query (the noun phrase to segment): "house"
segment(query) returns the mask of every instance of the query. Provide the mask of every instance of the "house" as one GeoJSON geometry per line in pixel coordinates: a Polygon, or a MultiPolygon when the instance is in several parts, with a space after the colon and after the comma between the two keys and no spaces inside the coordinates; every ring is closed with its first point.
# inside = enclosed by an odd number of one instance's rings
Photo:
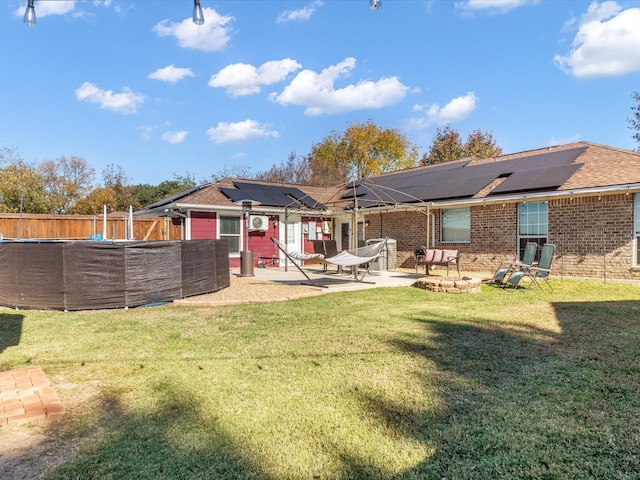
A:
{"type": "Polygon", "coordinates": [[[246,247],[255,252],[255,263],[278,265],[279,254],[269,240],[274,237],[286,242],[293,249],[311,251],[311,239],[337,238],[339,248],[346,249],[366,239],[388,237],[396,241],[398,267],[413,268],[413,252],[419,245],[460,250],[463,270],[491,272],[500,262],[520,258],[526,242],[553,243],[558,247],[553,269],[556,275],[640,280],[640,154],[587,142],[569,144],[484,159],[469,158],[453,162],[392,172],[365,179],[351,185],[324,188],[230,179],[196,188],[149,206],[137,215],[167,215],[182,219],[185,239],[208,238],[226,238],[230,242],[230,266],[239,266],[239,252],[246,247]]]}
{"type": "Polygon", "coordinates": [[[366,212],[367,236],[389,236],[397,239],[399,266],[413,266],[412,245],[422,245],[460,250],[463,269],[474,271],[492,271],[502,261],[520,258],[527,242],[552,243],[558,247],[553,269],[555,275],[628,279],[640,279],[640,154],[587,142],[569,144],[485,159],[471,159],[379,175],[357,187],[360,210],[366,212]]]}
{"type": "Polygon", "coordinates": [[[240,266],[240,253],[245,250],[254,251],[254,260],[257,266],[278,266],[280,262],[280,252],[270,239],[274,237],[284,242],[293,250],[312,251],[312,240],[333,238],[337,219],[341,217],[340,212],[331,212],[324,203],[330,201],[340,189],[287,185],[239,179],[225,179],[220,182],[199,186],[164,199],[135,213],[140,216],[169,216],[182,223],[183,233],[182,238],[187,240],[204,239],[226,239],[229,244],[229,261],[232,268],[240,266]]]}

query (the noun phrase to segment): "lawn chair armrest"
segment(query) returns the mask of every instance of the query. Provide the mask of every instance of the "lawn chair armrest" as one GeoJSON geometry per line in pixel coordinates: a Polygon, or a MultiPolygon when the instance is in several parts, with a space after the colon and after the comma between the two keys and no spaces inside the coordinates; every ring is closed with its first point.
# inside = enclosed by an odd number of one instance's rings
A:
{"type": "Polygon", "coordinates": [[[527,270],[535,272],[537,271],[538,272],[550,273],[552,269],[548,269],[540,267],[535,266],[531,266],[527,268],[527,270]]]}

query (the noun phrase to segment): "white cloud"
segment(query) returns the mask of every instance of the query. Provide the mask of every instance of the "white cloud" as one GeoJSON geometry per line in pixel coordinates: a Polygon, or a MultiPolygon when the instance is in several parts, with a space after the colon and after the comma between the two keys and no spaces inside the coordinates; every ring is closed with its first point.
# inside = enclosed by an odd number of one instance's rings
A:
{"type": "Polygon", "coordinates": [[[144,95],[132,92],[128,87],[124,87],[122,93],[114,93],[110,90],[105,90],[98,88],[95,84],[88,82],[84,82],[79,88],[75,90],[76,99],[91,103],[98,104],[101,108],[111,110],[118,113],[127,114],[134,114],[144,102],[144,95]]]}
{"type": "Polygon", "coordinates": [[[221,51],[226,46],[230,39],[231,29],[229,25],[234,18],[231,16],[222,16],[212,9],[204,7],[203,12],[205,19],[205,23],[199,26],[194,24],[190,17],[178,23],[171,22],[168,20],[164,20],[155,25],[152,30],[159,36],[164,37],[175,37],[178,41],[179,46],[206,52],[214,52],[221,51]]]}
{"type": "Polygon", "coordinates": [[[494,13],[505,13],[516,8],[529,4],[537,3],[537,0],[466,0],[468,1],[456,2],[455,7],[467,11],[489,10],[494,13]]]}
{"type": "Polygon", "coordinates": [[[240,63],[229,65],[220,70],[217,74],[212,75],[208,85],[215,88],[217,87],[226,88],[228,94],[235,96],[244,96],[259,93],[262,85],[272,84],[281,81],[291,73],[300,69],[302,66],[295,61],[287,58],[282,60],[266,62],[259,67],[247,64],[240,63]]]}
{"type": "Polygon", "coordinates": [[[581,18],[579,22],[570,21],[565,24],[578,23],[578,31],[572,43],[572,50],[566,55],[557,55],[553,58],[557,66],[567,73],[579,77],[612,76],[622,75],[636,71],[640,71],[640,24],[640,8],[631,8],[624,10],[614,1],[607,1],[602,3],[595,2],[591,3],[587,11],[581,18]]]}
{"type": "MultiPolygon", "coordinates": [[[[83,16],[83,13],[76,9],[76,4],[81,3],[81,0],[50,0],[44,1],[40,0],[36,0],[35,4],[36,16],[38,19],[44,17],[52,15],[63,15],[71,13],[75,16],[83,16]]],[[[108,8],[111,6],[112,0],[95,0],[91,3],[96,6],[102,6],[108,8]]],[[[27,1],[15,10],[15,15],[22,17],[24,14],[27,1]]]]}
{"type": "Polygon", "coordinates": [[[335,81],[346,76],[355,68],[356,62],[355,58],[346,58],[344,61],[323,70],[319,73],[309,70],[304,70],[297,74],[290,84],[279,94],[274,93],[269,97],[282,105],[300,105],[305,107],[305,114],[310,116],[331,114],[370,109],[378,109],[392,105],[402,100],[408,91],[408,87],[402,84],[397,77],[384,77],[377,81],[360,81],[342,88],[335,88],[335,81]]]}
{"type": "Polygon", "coordinates": [[[158,80],[170,83],[175,83],[187,77],[193,77],[195,76],[193,72],[190,68],[183,68],[175,67],[173,64],[166,67],[160,68],[148,76],[149,78],[158,80]]]}
{"type": "Polygon", "coordinates": [[[473,92],[470,92],[464,96],[457,97],[453,99],[442,108],[438,104],[424,105],[417,105],[412,108],[417,112],[425,112],[424,116],[411,119],[409,123],[410,128],[417,129],[422,129],[432,124],[442,125],[446,125],[460,121],[466,118],[476,109],[477,103],[477,98],[473,92]]]}
{"type": "Polygon", "coordinates": [[[318,8],[324,5],[324,1],[318,0],[303,8],[295,10],[286,10],[279,15],[276,21],[278,23],[283,23],[291,21],[295,21],[300,22],[309,20],[312,15],[316,12],[318,8]]]}
{"type": "Polygon", "coordinates": [[[215,127],[208,129],[206,133],[209,139],[212,143],[218,144],[250,141],[257,138],[268,137],[280,137],[279,132],[269,129],[270,125],[262,124],[254,120],[248,119],[243,121],[234,123],[230,122],[221,122],[215,127]]]}
{"type": "Polygon", "coordinates": [[[189,131],[168,131],[163,133],[161,137],[163,141],[172,144],[176,144],[181,143],[185,141],[189,131]]]}
{"type": "MultiPolygon", "coordinates": [[[[36,17],[37,19],[51,15],[64,15],[74,10],[76,2],[76,0],[61,0],[57,1],[36,1],[35,4],[36,17]]],[[[23,3],[25,4],[15,10],[15,15],[21,17],[24,15],[27,1],[23,3]]]]}

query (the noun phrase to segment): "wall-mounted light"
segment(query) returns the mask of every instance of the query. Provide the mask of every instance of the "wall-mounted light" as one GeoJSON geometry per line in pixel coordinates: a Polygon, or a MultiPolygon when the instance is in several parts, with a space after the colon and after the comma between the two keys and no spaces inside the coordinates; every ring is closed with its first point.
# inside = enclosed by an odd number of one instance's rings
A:
{"type": "Polygon", "coordinates": [[[380,0],[370,0],[370,8],[373,10],[378,10],[381,6],[382,1],[380,0]]]}
{"type": "Polygon", "coordinates": [[[28,5],[26,8],[24,16],[22,21],[28,26],[33,28],[36,24],[36,16],[34,4],[34,0],[28,0],[28,5]]]}
{"type": "Polygon", "coordinates": [[[194,0],[193,17],[193,23],[197,25],[202,25],[204,22],[204,17],[202,9],[200,4],[200,0],[194,0]]]}

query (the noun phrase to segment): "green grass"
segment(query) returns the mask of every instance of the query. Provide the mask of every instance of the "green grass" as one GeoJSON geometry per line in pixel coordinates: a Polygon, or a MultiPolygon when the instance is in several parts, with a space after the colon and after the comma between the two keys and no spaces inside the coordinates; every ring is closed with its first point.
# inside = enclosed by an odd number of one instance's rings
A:
{"type": "Polygon", "coordinates": [[[613,283],[556,280],[553,291],[534,289],[509,293],[485,286],[477,295],[444,295],[411,288],[378,289],[326,295],[293,301],[217,308],[165,306],[117,311],[72,313],[0,310],[0,371],[38,364],[48,375],[66,404],[67,414],[49,427],[58,437],[55,448],[69,452],[65,460],[46,475],[47,479],[175,479],[501,479],[505,478],[574,479],[590,478],[623,479],[640,478],[640,286],[613,283]]]}

